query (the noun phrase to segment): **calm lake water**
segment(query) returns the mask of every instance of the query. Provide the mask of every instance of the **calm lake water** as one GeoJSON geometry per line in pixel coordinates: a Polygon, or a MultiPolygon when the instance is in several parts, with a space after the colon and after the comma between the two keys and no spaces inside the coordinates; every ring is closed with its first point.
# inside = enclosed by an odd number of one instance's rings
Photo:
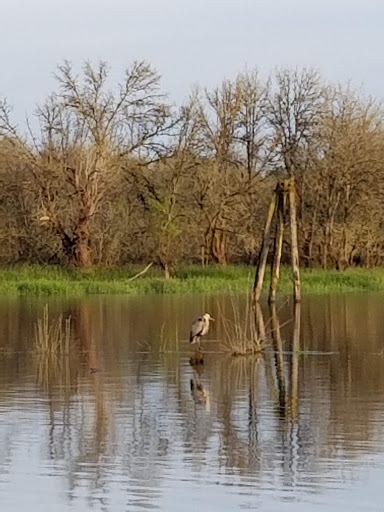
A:
{"type": "MultiPolygon", "coordinates": [[[[222,351],[225,330],[219,318],[231,317],[232,305],[229,297],[97,297],[74,300],[49,300],[50,316],[73,317],[73,337],[69,356],[51,362],[34,351],[34,325],[46,302],[29,299],[0,300],[0,504],[3,512],[118,511],[158,510],[167,512],[257,510],[274,512],[287,511],[381,511],[384,479],[384,295],[359,295],[306,297],[301,307],[299,322],[293,322],[293,304],[278,303],[277,313],[281,328],[281,345],[277,336],[264,357],[234,358],[222,351]],[[207,310],[218,320],[203,343],[206,353],[204,367],[192,367],[189,362],[192,351],[186,340],[191,320],[207,310]]],[[[267,332],[272,326],[266,306],[263,314],[267,332]]],[[[244,310],[245,298],[239,298],[240,309],[244,310]]]]}

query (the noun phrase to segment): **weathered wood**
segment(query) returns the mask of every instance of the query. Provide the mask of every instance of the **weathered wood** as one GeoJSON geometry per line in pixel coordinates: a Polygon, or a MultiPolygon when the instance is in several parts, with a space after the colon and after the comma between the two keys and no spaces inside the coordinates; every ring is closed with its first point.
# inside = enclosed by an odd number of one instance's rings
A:
{"type": "Polygon", "coordinates": [[[261,343],[265,342],[266,340],[266,333],[264,320],[263,315],[261,308],[260,303],[256,303],[255,315],[256,331],[259,339],[261,343]]]}
{"type": "Polygon", "coordinates": [[[265,326],[263,313],[259,302],[256,302],[255,307],[255,318],[256,334],[258,339],[260,343],[264,343],[266,341],[267,337],[265,330],[265,326]]]}
{"type": "Polygon", "coordinates": [[[255,278],[254,287],[254,300],[256,303],[259,301],[262,289],[267,259],[269,248],[271,228],[272,222],[276,208],[278,195],[277,188],[273,195],[270,203],[266,222],[264,230],[263,239],[258,261],[255,278]]]}
{"type": "Polygon", "coordinates": [[[272,303],[276,301],[276,296],[277,284],[279,279],[281,258],[283,241],[284,225],[284,191],[280,190],[278,195],[277,202],[277,215],[276,232],[274,244],[274,256],[272,265],[271,270],[271,276],[269,296],[269,303],[272,303]]]}
{"type": "Polygon", "coordinates": [[[299,260],[298,243],[297,230],[296,207],[296,195],[295,186],[293,178],[287,181],[289,201],[289,215],[290,219],[291,241],[291,252],[292,266],[294,286],[294,298],[295,302],[301,302],[301,285],[300,281],[299,260]]]}
{"type": "Polygon", "coordinates": [[[271,279],[269,295],[269,303],[275,303],[277,287],[279,277],[284,233],[284,221],[287,198],[289,205],[289,212],[291,239],[291,254],[294,289],[294,298],[295,302],[301,302],[301,291],[297,229],[296,208],[296,195],[294,178],[289,178],[277,184],[270,203],[264,231],[262,244],[259,255],[254,284],[254,303],[258,303],[261,295],[264,278],[267,259],[268,255],[272,222],[276,212],[277,219],[276,232],[274,242],[274,252],[273,261],[271,269],[271,279]]]}

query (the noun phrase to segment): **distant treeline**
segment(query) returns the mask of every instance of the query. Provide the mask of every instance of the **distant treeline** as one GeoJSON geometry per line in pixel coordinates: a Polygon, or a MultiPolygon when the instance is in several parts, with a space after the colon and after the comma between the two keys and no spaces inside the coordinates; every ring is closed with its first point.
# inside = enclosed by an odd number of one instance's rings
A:
{"type": "MultiPolygon", "coordinates": [[[[178,263],[253,263],[257,258],[268,204],[277,180],[289,176],[296,177],[300,254],[302,265],[342,268],[354,265],[372,266],[384,263],[384,231],[383,220],[384,192],[384,110],[379,103],[346,85],[329,85],[312,69],[281,69],[264,81],[257,72],[245,72],[211,90],[194,88],[184,105],[175,108],[160,88],[160,77],[148,63],[135,62],[128,67],[120,84],[110,83],[108,65],[85,63],[79,76],[67,61],[57,68],[57,89],[36,111],[26,129],[14,126],[11,109],[4,99],[0,104],[0,264],[22,262],[109,266],[152,261],[160,265],[168,277],[178,263]]],[[[289,254],[289,239],[284,243],[284,253],[289,254]]]]}

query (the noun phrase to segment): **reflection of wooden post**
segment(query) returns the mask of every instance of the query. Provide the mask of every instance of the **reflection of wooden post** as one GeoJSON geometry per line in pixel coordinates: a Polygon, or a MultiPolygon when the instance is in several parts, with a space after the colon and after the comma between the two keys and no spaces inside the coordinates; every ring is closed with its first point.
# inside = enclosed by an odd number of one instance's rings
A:
{"type": "Polygon", "coordinates": [[[269,208],[266,222],[264,230],[263,239],[258,262],[255,279],[254,288],[254,298],[255,302],[258,302],[261,294],[264,277],[269,247],[271,226],[276,207],[277,201],[277,188],[272,197],[269,208]]]}
{"type": "Polygon", "coordinates": [[[279,322],[276,311],[276,308],[274,304],[271,304],[270,306],[272,329],[272,336],[274,348],[275,356],[275,361],[277,378],[279,393],[279,404],[282,410],[285,408],[286,401],[284,363],[282,347],[282,342],[279,322]]]}
{"type": "Polygon", "coordinates": [[[291,239],[291,251],[292,265],[294,284],[294,298],[295,302],[301,302],[301,289],[300,282],[299,261],[298,244],[297,231],[296,208],[296,194],[294,180],[292,179],[288,181],[289,195],[289,215],[290,219],[291,239]]]}
{"type": "Polygon", "coordinates": [[[300,329],[301,307],[299,303],[296,303],[294,313],[294,324],[292,342],[292,350],[291,373],[291,387],[290,391],[291,405],[291,409],[292,419],[295,420],[297,419],[298,409],[298,380],[299,362],[300,340],[300,329]]]}
{"type": "Polygon", "coordinates": [[[250,371],[249,388],[248,413],[248,440],[249,446],[252,451],[252,453],[256,453],[259,447],[257,427],[258,427],[257,422],[257,402],[256,398],[257,394],[258,376],[258,371],[259,363],[254,359],[252,359],[250,371]]]}
{"type": "Polygon", "coordinates": [[[269,302],[271,303],[276,301],[276,293],[277,285],[279,277],[281,256],[282,252],[283,239],[284,225],[284,201],[285,203],[284,191],[279,190],[279,194],[277,200],[277,215],[276,232],[274,244],[274,254],[273,263],[271,269],[271,277],[269,297],[269,302]]]}

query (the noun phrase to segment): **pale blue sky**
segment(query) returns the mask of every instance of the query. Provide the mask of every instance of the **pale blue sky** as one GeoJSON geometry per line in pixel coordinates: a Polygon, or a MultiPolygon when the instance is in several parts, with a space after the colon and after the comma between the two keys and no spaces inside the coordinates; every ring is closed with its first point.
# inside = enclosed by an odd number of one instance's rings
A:
{"type": "Polygon", "coordinates": [[[36,102],[41,101],[54,85],[52,76],[56,65],[66,57],[78,65],[85,59],[96,60],[100,58],[108,61],[112,68],[113,76],[118,78],[127,64],[134,59],[146,59],[155,65],[163,76],[163,86],[176,102],[184,98],[194,83],[211,86],[247,67],[258,67],[265,75],[276,66],[308,65],[319,69],[325,78],[335,81],[350,79],[357,86],[363,84],[367,92],[384,98],[384,0],[115,0],[1,0],[0,56],[2,67],[0,78],[0,96],[6,96],[16,107],[16,116],[20,120],[26,111],[31,113],[36,102]]]}

